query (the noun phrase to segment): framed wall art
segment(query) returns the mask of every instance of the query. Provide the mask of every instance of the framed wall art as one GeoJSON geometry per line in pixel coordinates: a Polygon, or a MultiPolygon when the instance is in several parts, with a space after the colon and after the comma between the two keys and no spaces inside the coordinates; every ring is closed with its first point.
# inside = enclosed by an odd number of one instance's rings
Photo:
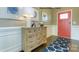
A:
{"type": "Polygon", "coordinates": [[[42,12],[42,21],[47,22],[48,20],[48,14],[46,12],[42,12]]]}
{"type": "Polygon", "coordinates": [[[18,12],[18,8],[16,7],[7,7],[7,13],[10,14],[17,14],[18,12]]]}

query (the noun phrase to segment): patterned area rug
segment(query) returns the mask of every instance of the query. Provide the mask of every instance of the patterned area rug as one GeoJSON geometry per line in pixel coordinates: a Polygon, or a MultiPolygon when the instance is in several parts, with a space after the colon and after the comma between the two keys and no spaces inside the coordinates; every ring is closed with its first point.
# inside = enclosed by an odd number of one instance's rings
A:
{"type": "Polygon", "coordinates": [[[58,37],[56,40],[47,47],[44,49],[43,48],[43,52],[68,52],[69,51],[69,47],[70,39],[58,37]]]}

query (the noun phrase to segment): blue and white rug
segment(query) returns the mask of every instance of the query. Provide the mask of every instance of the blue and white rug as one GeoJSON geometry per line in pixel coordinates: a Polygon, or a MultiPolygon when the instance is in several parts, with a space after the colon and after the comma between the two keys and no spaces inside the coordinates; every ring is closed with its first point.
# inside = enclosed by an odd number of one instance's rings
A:
{"type": "Polygon", "coordinates": [[[70,39],[58,37],[56,40],[47,47],[44,49],[43,48],[43,52],[68,52],[69,51],[69,47],[70,39]]]}

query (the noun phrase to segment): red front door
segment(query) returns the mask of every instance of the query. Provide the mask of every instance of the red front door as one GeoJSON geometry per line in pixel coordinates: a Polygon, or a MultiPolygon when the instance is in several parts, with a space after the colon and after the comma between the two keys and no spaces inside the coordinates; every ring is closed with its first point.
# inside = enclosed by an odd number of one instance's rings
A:
{"type": "Polygon", "coordinates": [[[71,10],[67,11],[61,12],[58,13],[58,36],[68,38],[72,37],[71,36],[71,10]]]}

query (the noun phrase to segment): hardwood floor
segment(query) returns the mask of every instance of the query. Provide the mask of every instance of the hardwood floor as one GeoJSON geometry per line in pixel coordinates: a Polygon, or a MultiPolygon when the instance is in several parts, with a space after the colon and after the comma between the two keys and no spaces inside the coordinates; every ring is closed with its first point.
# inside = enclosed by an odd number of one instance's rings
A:
{"type": "MultiPolygon", "coordinates": [[[[57,36],[51,36],[47,38],[47,43],[45,44],[43,44],[35,49],[30,52],[43,52],[43,49],[47,47],[50,43],[55,41],[57,38],[57,36]]],[[[75,47],[74,48],[74,44],[70,44],[70,51],[68,52],[79,52],[79,48],[75,47]],[[73,46],[72,47],[72,45],[73,45],[73,46]]],[[[25,52],[23,50],[19,52],[25,52]]]]}

